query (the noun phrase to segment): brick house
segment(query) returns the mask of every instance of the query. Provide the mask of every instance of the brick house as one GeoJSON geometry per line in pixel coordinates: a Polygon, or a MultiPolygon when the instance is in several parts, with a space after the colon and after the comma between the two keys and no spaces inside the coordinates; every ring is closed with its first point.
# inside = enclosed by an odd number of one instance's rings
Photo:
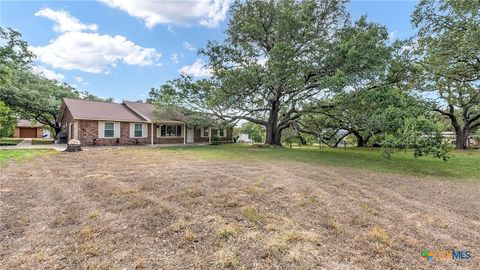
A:
{"type": "Polygon", "coordinates": [[[16,138],[41,138],[46,137],[43,135],[48,135],[50,134],[48,130],[44,129],[43,125],[39,123],[35,123],[31,121],[23,119],[20,119],[17,123],[15,127],[15,129],[13,137],[16,138]]]}
{"type": "Polygon", "coordinates": [[[155,108],[154,104],[135,102],[111,103],[64,98],[62,102],[57,120],[68,140],[72,139],[76,139],[80,141],[82,146],[103,146],[126,145],[180,144],[199,143],[206,143],[211,142],[213,136],[217,136],[220,142],[233,142],[233,127],[222,129],[214,129],[210,127],[196,126],[191,125],[186,121],[171,119],[159,119],[155,115],[155,108]]]}

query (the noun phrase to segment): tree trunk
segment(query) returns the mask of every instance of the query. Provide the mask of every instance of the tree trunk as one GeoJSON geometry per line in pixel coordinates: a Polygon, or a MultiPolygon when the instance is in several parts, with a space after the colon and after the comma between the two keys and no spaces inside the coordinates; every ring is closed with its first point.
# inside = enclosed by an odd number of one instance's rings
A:
{"type": "Polygon", "coordinates": [[[361,136],[359,132],[355,131],[352,131],[352,133],[353,133],[357,140],[357,147],[364,147],[366,145],[367,141],[361,136]]]}
{"type": "Polygon", "coordinates": [[[464,150],[468,149],[468,140],[469,134],[468,130],[456,130],[456,136],[455,149],[459,149],[464,150]]]}
{"type": "Polygon", "coordinates": [[[267,122],[266,129],[266,137],[265,144],[270,145],[282,146],[281,145],[281,130],[278,130],[278,120],[279,106],[278,101],[272,101],[271,104],[271,109],[269,117],[267,122]]]}

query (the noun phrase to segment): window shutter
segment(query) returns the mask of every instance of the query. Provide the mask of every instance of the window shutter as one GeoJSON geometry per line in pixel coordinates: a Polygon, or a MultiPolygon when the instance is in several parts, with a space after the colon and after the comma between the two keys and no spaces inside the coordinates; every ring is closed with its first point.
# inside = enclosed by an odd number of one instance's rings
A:
{"type": "Polygon", "coordinates": [[[132,138],[134,137],[134,131],[135,123],[130,123],[129,128],[129,137],[132,138]]]}
{"type": "Polygon", "coordinates": [[[145,124],[142,124],[142,136],[143,138],[147,138],[148,136],[147,132],[148,134],[147,124],[143,123],[145,124]]]}
{"type": "Polygon", "coordinates": [[[98,121],[98,138],[104,138],[104,122],[100,121],[98,121]]]}
{"type": "Polygon", "coordinates": [[[122,123],[118,122],[114,122],[114,138],[118,138],[122,137],[119,135],[121,135],[120,130],[120,124],[122,123]]]}

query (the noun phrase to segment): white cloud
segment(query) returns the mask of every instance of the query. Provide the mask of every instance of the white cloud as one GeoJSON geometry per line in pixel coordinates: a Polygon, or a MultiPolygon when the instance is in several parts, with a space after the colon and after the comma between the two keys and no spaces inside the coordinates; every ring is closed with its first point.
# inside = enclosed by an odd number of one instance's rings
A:
{"type": "Polygon", "coordinates": [[[180,73],[184,73],[189,75],[193,77],[210,77],[212,74],[212,70],[209,68],[204,66],[204,65],[201,60],[202,59],[196,59],[196,61],[191,65],[183,66],[179,71],[180,73]]]}
{"type": "Polygon", "coordinates": [[[188,50],[191,51],[195,51],[197,50],[193,45],[188,42],[183,42],[183,47],[188,50]]]}
{"type": "Polygon", "coordinates": [[[389,40],[393,40],[391,41],[398,39],[398,31],[394,31],[390,32],[388,36],[389,40]]]}
{"type": "Polygon", "coordinates": [[[61,35],[46,46],[40,47],[30,47],[31,51],[36,54],[39,60],[56,68],[61,68],[67,70],[71,70],[78,69],[86,72],[97,73],[107,72],[107,68],[111,66],[115,67],[119,61],[129,65],[137,65],[141,66],[154,65],[160,57],[160,53],[155,48],[145,48],[137,45],[123,36],[119,36],[101,35],[97,33],[68,32],[61,35]]]}
{"type": "Polygon", "coordinates": [[[75,80],[80,83],[84,81],[85,80],[81,77],[77,76],[73,78],[75,79],[75,80]]]}
{"type": "Polygon", "coordinates": [[[44,8],[35,13],[35,16],[39,16],[47,18],[57,23],[53,26],[54,31],[63,33],[73,31],[82,31],[84,30],[97,31],[99,27],[95,24],[85,24],[81,23],[78,19],[72,16],[66,11],[61,10],[59,11],[55,11],[49,8],[44,8]]]}
{"type": "Polygon", "coordinates": [[[34,53],[41,62],[48,64],[55,68],[61,68],[67,70],[72,70],[76,69],[93,73],[108,73],[108,67],[114,67],[120,62],[130,65],[146,66],[149,65],[156,65],[161,55],[155,48],[145,48],[138,45],[124,37],[119,35],[113,36],[94,33],[84,32],[84,30],[97,30],[98,28],[95,24],[85,25],[65,11],[54,11],[48,8],[40,10],[35,14],[38,16],[44,16],[56,22],[54,29],[62,34],[45,46],[30,47],[29,49],[34,53]]]}
{"type": "Polygon", "coordinates": [[[44,77],[51,80],[55,80],[60,82],[64,80],[65,76],[63,74],[57,73],[51,70],[50,70],[43,66],[33,66],[32,69],[33,73],[44,77]]]}
{"type": "Polygon", "coordinates": [[[191,0],[187,1],[173,0],[138,0],[134,1],[130,0],[99,0],[112,8],[117,8],[126,12],[131,16],[142,19],[148,28],[152,28],[158,24],[164,24],[189,25],[197,23],[200,25],[208,27],[215,27],[226,18],[226,13],[229,6],[230,0],[191,0]]]}
{"type": "Polygon", "coordinates": [[[173,63],[177,64],[179,63],[178,59],[178,55],[177,53],[173,53],[170,58],[171,59],[173,63]]]}

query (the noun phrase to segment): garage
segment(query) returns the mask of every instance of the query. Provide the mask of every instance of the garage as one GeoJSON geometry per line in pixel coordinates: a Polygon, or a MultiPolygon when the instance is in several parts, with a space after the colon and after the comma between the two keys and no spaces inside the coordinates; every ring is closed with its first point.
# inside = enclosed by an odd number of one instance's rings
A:
{"type": "Polygon", "coordinates": [[[37,136],[37,128],[29,128],[21,127],[20,130],[20,138],[36,138],[37,136]]]}

